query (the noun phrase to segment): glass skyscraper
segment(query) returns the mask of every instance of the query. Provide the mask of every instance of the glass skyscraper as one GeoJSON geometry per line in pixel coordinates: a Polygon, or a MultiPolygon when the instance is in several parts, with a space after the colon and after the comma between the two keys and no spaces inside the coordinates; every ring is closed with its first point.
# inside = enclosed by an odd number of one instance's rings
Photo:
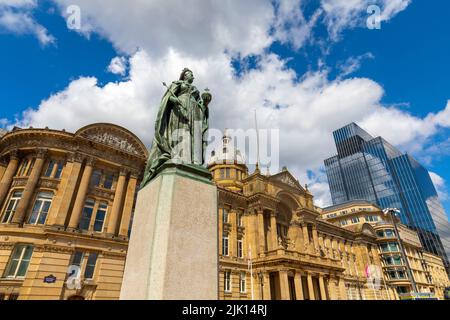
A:
{"type": "Polygon", "coordinates": [[[402,222],[418,232],[424,249],[443,258],[447,270],[449,270],[450,244],[450,223],[440,202],[435,188],[427,170],[408,154],[404,154],[380,137],[374,138],[355,123],[351,123],[333,133],[338,155],[325,160],[326,170],[334,206],[352,200],[366,200],[374,203],[383,208],[399,208],[402,222]]]}

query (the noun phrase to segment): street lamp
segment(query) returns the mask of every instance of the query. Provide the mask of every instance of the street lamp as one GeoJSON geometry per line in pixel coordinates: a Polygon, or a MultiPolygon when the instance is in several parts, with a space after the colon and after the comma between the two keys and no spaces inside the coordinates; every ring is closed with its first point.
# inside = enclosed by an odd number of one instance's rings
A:
{"type": "Polygon", "coordinates": [[[394,226],[396,238],[399,245],[401,254],[406,266],[407,271],[409,278],[410,278],[413,290],[413,294],[416,294],[418,292],[416,283],[410,267],[409,261],[407,258],[403,244],[401,239],[399,233],[396,220],[396,216],[400,213],[400,210],[396,208],[387,208],[382,211],[386,215],[390,215],[394,226]]]}

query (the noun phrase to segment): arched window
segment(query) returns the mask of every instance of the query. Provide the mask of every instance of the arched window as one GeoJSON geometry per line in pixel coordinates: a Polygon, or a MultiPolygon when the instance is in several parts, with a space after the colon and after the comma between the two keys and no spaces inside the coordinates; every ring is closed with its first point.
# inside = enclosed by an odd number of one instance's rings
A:
{"type": "Polygon", "coordinates": [[[37,197],[34,205],[29,220],[28,224],[39,225],[44,225],[46,221],[47,217],[52,201],[53,197],[53,193],[51,192],[40,192],[37,197]]]}
{"type": "Polygon", "coordinates": [[[1,223],[9,223],[11,220],[16,210],[18,204],[22,196],[23,191],[21,190],[17,190],[19,191],[14,191],[10,198],[2,219],[1,223]]]}

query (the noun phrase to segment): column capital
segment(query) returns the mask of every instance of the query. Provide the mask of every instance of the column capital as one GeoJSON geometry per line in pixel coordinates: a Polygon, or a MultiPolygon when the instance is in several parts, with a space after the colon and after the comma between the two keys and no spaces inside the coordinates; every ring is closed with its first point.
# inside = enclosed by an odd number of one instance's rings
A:
{"type": "Polygon", "coordinates": [[[48,149],[42,148],[38,148],[36,151],[36,158],[39,159],[43,159],[47,156],[48,152],[48,149]]]}
{"type": "Polygon", "coordinates": [[[139,179],[139,178],[141,174],[139,171],[140,170],[133,169],[131,170],[130,171],[130,178],[139,179]]]}
{"type": "Polygon", "coordinates": [[[119,176],[127,176],[130,171],[128,168],[120,168],[119,176]]]}
{"type": "Polygon", "coordinates": [[[10,160],[19,160],[19,154],[17,150],[13,150],[9,152],[10,160]]]}
{"type": "Polygon", "coordinates": [[[67,154],[66,160],[69,162],[75,162],[82,163],[84,161],[85,157],[81,153],[77,152],[71,152],[67,154]]]}
{"type": "Polygon", "coordinates": [[[91,167],[94,166],[97,161],[97,158],[90,156],[89,155],[86,159],[86,165],[91,166],[91,167]]]}

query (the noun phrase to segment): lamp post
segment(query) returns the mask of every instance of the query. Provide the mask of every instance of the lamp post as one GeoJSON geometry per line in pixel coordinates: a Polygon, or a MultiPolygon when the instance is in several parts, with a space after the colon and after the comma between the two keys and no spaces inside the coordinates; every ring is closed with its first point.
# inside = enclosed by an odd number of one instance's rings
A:
{"type": "Polygon", "coordinates": [[[400,210],[396,208],[388,208],[383,210],[384,214],[386,215],[390,214],[394,227],[396,238],[399,245],[401,254],[403,259],[405,263],[407,272],[410,279],[413,290],[413,294],[416,294],[418,292],[416,283],[410,267],[409,261],[407,258],[405,250],[402,241],[400,237],[396,220],[396,216],[400,213],[400,210]]]}

